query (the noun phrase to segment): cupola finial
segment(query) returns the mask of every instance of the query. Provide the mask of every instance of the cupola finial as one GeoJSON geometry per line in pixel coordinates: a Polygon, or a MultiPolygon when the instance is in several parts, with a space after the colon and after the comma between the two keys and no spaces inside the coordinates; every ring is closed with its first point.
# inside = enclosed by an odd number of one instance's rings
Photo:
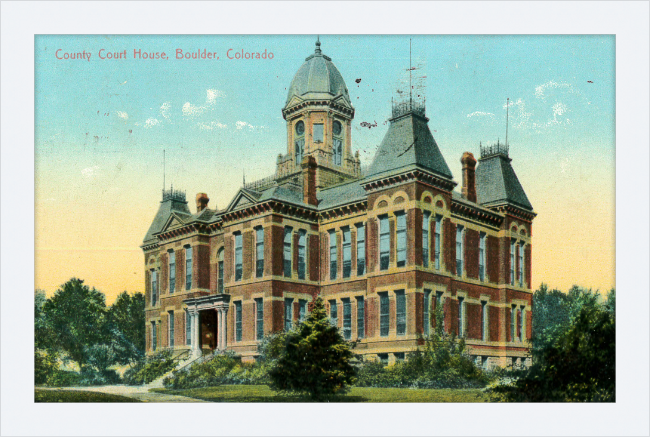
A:
{"type": "Polygon", "coordinates": [[[319,38],[319,34],[317,37],[315,52],[317,54],[321,54],[320,44],[321,45],[319,38]]]}

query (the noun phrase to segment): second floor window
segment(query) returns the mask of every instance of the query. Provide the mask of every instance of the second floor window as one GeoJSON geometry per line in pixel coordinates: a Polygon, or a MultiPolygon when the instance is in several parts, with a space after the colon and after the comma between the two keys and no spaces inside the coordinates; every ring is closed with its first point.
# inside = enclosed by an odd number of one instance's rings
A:
{"type": "Polygon", "coordinates": [[[304,280],[306,277],[306,241],[307,237],[306,235],[306,231],[300,229],[298,239],[298,278],[304,280]]]}
{"type": "Polygon", "coordinates": [[[382,292],[384,293],[380,293],[380,336],[389,336],[389,297],[387,292],[382,292]]]}
{"type": "Polygon", "coordinates": [[[357,338],[361,339],[365,337],[365,305],[364,298],[361,296],[357,298],[357,338]]]}
{"type": "Polygon", "coordinates": [[[337,247],[336,234],[333,230],[329,232],[330,262],[330,279],[332,280],[336,279],[337,275],[337,247]]]}
{"type": "Polygon", "coordinates": [[[464,251],[464,230],[463,226],[457,226],[456,239],[456,274],[461,277],[463,273],[464,251]]]}
{"type": "Polygon", "coordinates": [[[186,247],[185,250],[186,261],[185,284],[186,282],[185,289],[190,291],[192,284],[192,272],[193,268],[192,247],[186,247]]]}
{"type": "Polygon", "coordinates": [[[357,226],[357,277],[365,274],[366,263],[365,256],[365,226],[362,224],[357,226]]]}
{"type": "Polygon", "coordinates": [[[435,223],[434,246],[434,255],[435,269],[440,270],[441,246],[441,238],[442,216],[437,215],[435,223]]]}
{"type": "Polygon", "coordinates": [[[291,278],[292,272],[292,227],[285,227],[284,230],[283,256],[283,263],[284,277],[291,278]]]}
{"type": "Polygon", "coordinates": [[[480,281],[485,281],[486,253],[486,233],[480,233],[479,248],[479,277],[480,281]]]}
{"type": "Polygon", "coordinates": [[[423,214],[422,233],[422,258],[424,267],[429,267],[429,238],[430,216],[430,212],[425,210],[423,214]]]}
{"type": "Polygon", "coordinates": [[[518,249],[518,266],[519,286],[523,288],[524,280],[524,244],[520,242],[518,249]]]}
{"type": "Polygon", "coordinates": [[[515,261],[516,241],[515,239],[511,239],[510,250],[510,285],[514,285],[515,283],[515,261]]]}
{"type": "Polygon", "coordinates": [[[256,340],[262,340],[264,335],[264,317],[263,298],[255,298],[256,312],[256,340]]]}
{"type": "Polygon", "coordinates": [[[172,250],[168,252],[169,254],[169,294],[173,294],[175,290],[176,274],[175,256],[175,252],[172,250]]]}
{"type": "Polygon", "coordinates": [[[406,215],[403,211],[396,215],[396,249],[397,267],[402,267],[406,265],[407,236],[406,233],[406,215]]]}
{"type": "Polygon", "coordinates": [[[242,279],[243,269],[243,237],[241,233],[236,233],[235,236],[235,281],[239,281],[242,279]]]}
{"type": "Polygon", "coordinates": [[[154,306],[157,304],[158,296],[158,278],[157,271],[155,270],[151,270],[151,305],[154,306]]]}
{"type": "Polygon", "coordinates": [[[380,242],[380,270],[387,270],[389,266],[390,256],[390,231],[388,217],[386,216],[380,216],[379,219],[380,236],[379,234],[380,242]]]}
{"type": "Polygon", "coordinates": [[[342,244],[343,272],[343,278],[349,278],[351,275],[351,233],[349,227],[344,227],[342,230],[342,234],[343,240],[342,244]]]}
{"type": "Polygon", "coordinates": [[[256,277],[259,278],[263,276],[264,268],[264,230],[261,226],[255,229],[256,233],[256,277]]]}
{"type": "Polygon", "coordinates": [[[218,253],[218,257],[217,255],[218,261],[218,276],[217,289],[218,293],[223,293],[224,289],[224,251],[222,248],[218,253]]]}
{"type": "Polygon", "coordinates": [[[352,325],[351,302],[349,298],[342,299],[343,305],[343,333],[344,339],[348,340],[351,339],[352,325]]]}
{"type": "Polygon", "coordinates": [[[406,298],[404,290],[399,290],[395,292],[396,296],[396,335],[406,335],[406,298]]]}
{"type": "Polygon", "coordinates": [[[235,341],[242,341],[242,303],[243,302],[239,301],[234,302],[235,310],[235,341]]]}

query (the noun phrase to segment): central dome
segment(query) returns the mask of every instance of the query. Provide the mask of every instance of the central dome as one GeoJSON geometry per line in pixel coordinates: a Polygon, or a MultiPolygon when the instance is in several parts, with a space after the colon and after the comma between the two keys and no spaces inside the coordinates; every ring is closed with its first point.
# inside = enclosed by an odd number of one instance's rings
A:
{"type": "Polygon", "coordinates": [[[308,57],[299,69],[293,79],[289,89],[286,104],[289,104],[293,96],[297,96],[304,100],[319,99],[331,99],[341,94],[348,104],[350,104],[349,93],[342,76],[339,71],[328,56],[322,54],[320,47],[320,42],[317,39],[315,53],[308,57]]]}

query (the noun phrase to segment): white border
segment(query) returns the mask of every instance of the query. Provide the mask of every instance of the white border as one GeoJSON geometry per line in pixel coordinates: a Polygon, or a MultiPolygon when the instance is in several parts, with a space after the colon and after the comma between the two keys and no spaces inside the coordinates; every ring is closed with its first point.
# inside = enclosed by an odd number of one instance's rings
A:
{"type": "Polygon", "coordinates": [[[648,435],[648,186],[648,14],[648,2],[399,2],[313,3],[283,2],[243,3],[171,2],[40,2],[2,2],[2,198],[2,317],[2,435],[336,435],[643,435],[648,435]],[[131,405],[65,404],[33,404],[32,341],[33,335],[33,170],[34,34],[88,33],[111,34],[226,33],[237,34],[318,33],[326,34],[379,33],[513,33],[616,34],[617,60],[617,205],[618,403],[601,405],[494,405],[416,404],[325,404],[321,405],[249,404],[158,404],[131,405]]]}

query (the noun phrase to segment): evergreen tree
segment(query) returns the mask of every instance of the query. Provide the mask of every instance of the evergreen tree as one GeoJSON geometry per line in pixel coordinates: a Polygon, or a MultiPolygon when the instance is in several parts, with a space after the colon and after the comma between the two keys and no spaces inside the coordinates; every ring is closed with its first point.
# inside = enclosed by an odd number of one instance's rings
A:
{"type": "Polygon", "coordinates": [[[336,327],[331,325],[327,317],[322,298],[317,298],[311,312],[305,321],[286,334],[284,346],[278,358],[274,360],[269,373],[272,381],[271,388],[278,391],[287,391],[308,394],[313,400],[322,401],[332,395],[345,393],[349,385],[354,382],[355,370],[351,363],[354,356],[349,343],[344,340],[336,327]]]}

